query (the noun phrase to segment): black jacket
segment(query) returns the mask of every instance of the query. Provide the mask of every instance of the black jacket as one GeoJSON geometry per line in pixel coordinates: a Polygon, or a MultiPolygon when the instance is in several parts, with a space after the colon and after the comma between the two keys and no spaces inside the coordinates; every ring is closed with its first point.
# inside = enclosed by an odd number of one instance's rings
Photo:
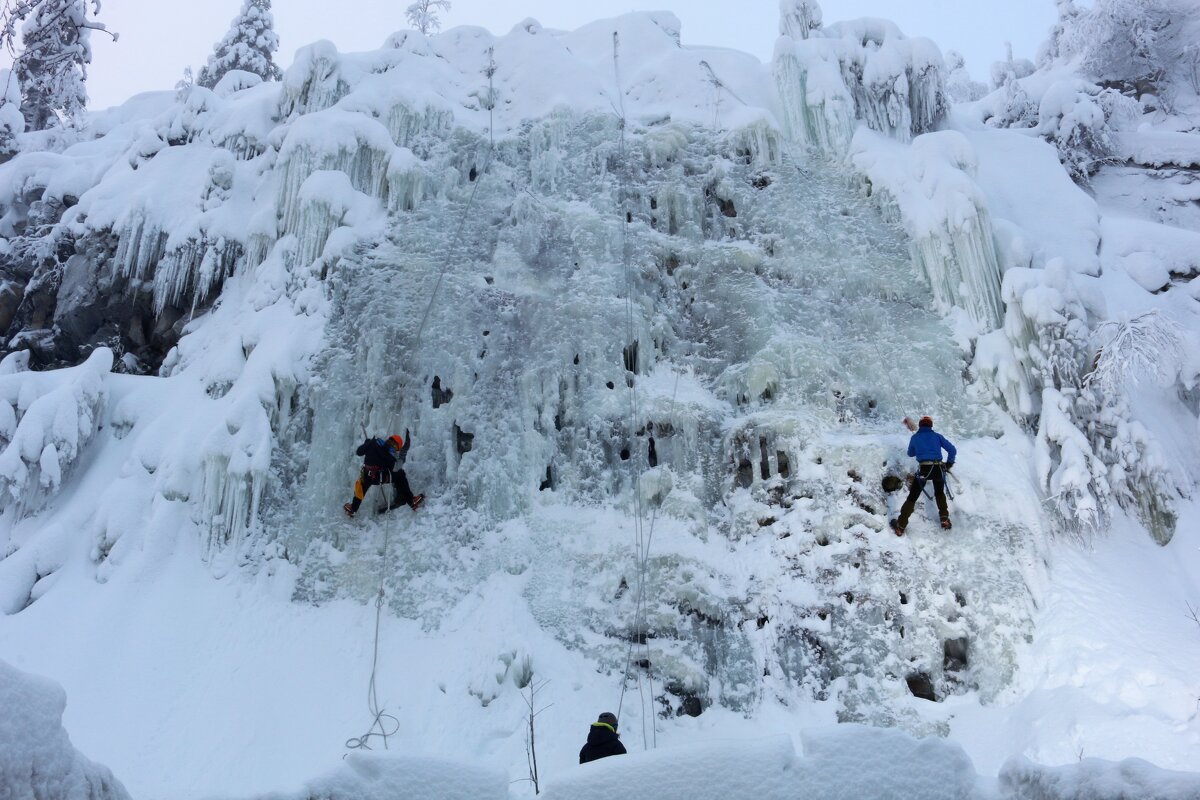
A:
{"type": "Polygon", "coordinates": [[[387,446],[387,440],[376,438],[368,438],[356,449],[356,455],[364,457],[363,466],[368,467],[380,468],[389,473],[396,470],[397,459],[402,464],[410,442],[406,441],[400,453],[399,459],[393,456],[387,446]]]}
{"type": "Polygon", "coordinates": [[[606,757],[628,753],[616,733],[609,725],[602,723],[593,723],[588,736],[587,742],[580,751],[579,758],[580,764],[586,763],[606,757]]]}

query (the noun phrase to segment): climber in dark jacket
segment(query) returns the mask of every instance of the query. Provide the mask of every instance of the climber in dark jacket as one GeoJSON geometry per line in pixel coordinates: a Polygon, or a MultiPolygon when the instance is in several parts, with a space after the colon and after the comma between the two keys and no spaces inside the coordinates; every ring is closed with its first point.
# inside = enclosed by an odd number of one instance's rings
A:
{"type": "Polygon", "coordinates": [[[926,416],[921,418],[917,432],[911,437],[907,453],[918,460],[918,471],[914,477],[908,496],[902,506],[899,519],[892,522],[892,528],[897,536],[903,535],[910,517],[926,483],[932,481],[942,528],[949,530],[952,526],[945,494],[945,473],[954,466],[957,449],[945,437],[933,430],[932,417],[926,416]],[[948,457],[943,464],[942,453],[944,449],[948,457]]]}
{"type": "Polygon", "coordinates": [[[410,444],[408,429],[403,437],[394,434],[387,439],[368,438],[356,449],[356,455],[363,457],[363,464],[356,482],[354,499],[343,506],[347,516],[354,517],[359,509],[367,490],[373,486],[391,483],[393,487],[393,497],[388,510],[407,504],[415,511],[424,500],[424,495],[414,495],[411,490],[405,472],[398,464],[403,464],[410,444]]]}
{"type": "Polygon", "coordinates": [[[615,715],[610,712],[600,714],[597,722],[593,723],[590,729],[587,741],[581,750],[579,756],[580,765],[586,763],[610,756],[626,754],[626,749],[620,741],[617,731],[618,721],[615,715]]]}

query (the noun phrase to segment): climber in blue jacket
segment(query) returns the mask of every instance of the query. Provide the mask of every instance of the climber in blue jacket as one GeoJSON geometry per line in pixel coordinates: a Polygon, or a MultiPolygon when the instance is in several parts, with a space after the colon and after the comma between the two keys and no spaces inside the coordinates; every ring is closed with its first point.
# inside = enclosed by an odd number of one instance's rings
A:
{"type": "MultiPolygon", "coordinates": [[[[945,473],[953,467],[956,457],[956,449],[952,443],[933,429],[933,419],[925,415],[920,421],[918,429],[910,439],[907,453],[918,460],[918,470],[913,479],[909,494],[902,506],[899,518],[891,523],[893,530],[898,537],[903,535],[918,498],[922,493],[926,483],[932,481],[942,529],[950,530],[952,526],[945,494],[945,473]],[[948,456],[944,462],[942,456],[943,449],[948,456]]],[[[911,424],[906,417],[906,423],[911,424]]]]}

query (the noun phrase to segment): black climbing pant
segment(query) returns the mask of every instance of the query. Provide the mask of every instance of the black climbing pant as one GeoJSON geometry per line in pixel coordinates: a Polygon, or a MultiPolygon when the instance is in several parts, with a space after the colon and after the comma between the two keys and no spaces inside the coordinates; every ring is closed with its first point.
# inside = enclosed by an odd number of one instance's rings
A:
{"type": "Polygon", "coordinates": [[[934,489],[934,494],[940,518],[944,521],[949,520],[949,512],[945,492],[945,475],[942,462],[920,462],[908,495],[902,506],[898,522],[899,529],[904,531],[911,516],[927,482],[932,482],[934,489]]]}
{"type": "Polygon", "coordinates": [[[376,467],[363,466],[355,486],[355,495],[351,503],[352,512],[358,511],[368,489],[375,485],[392,484],[393,488],[393,499],[389,507],[393,509],[411,502],[414,497],[403,469],[398,469],[391,471],[376,467]]]}

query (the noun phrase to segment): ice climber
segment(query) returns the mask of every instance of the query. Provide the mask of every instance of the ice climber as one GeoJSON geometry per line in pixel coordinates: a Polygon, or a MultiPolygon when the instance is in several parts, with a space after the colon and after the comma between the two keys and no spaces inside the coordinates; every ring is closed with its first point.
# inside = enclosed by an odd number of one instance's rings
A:
{"type": "Polygon", "coordinates": [[[597,721],[591,725],[586,744],[582,748],[579,755],[580,764],[586,763],[610,756],[626,754],[626,750],[621,742],[617,731],[618,723],[617,717],[609,711],[600,714],[597,721]]]}
{"type": "Polygon", "coordinates": [[[909,493],[901,508],[899,519],[891,522],[893,530],[897,536],[903,535],[911,515],[926,483],[932,481],[942,528],[948,530],[952,528],[945,492],[945,473],[953,467],[956,457],[956,449],[951,442],[933,429],[932,417],[925,416],[920,419],[918,430],[911,437],[907,452],[908,456],[917,458],[919,468],[913,479],[909,493]],[[942,455],[943,449],[949,457],[943,462],[942,455]]]}
{"type": "Polygon", "coordinates": [[[387,508],[394,509],[407,503],[414,511],[423,503],[424,495],[412,493],[405,473],[402,467],[410,444],[409,432],[406,428],[404,437],[393,435],[386,439],[368,438],[356,449],[356,455],[364,457],[360,475],[354,487],[355,493],[354,499],[343,506],[347,515],[353,518],[358,511],[368,489],[376,485],[393,484],[393,499],[387,508]]]}

